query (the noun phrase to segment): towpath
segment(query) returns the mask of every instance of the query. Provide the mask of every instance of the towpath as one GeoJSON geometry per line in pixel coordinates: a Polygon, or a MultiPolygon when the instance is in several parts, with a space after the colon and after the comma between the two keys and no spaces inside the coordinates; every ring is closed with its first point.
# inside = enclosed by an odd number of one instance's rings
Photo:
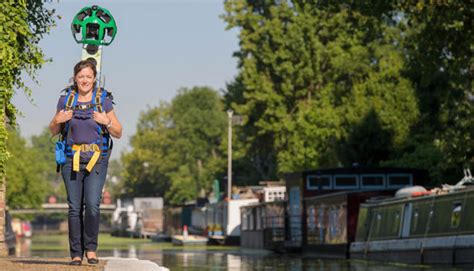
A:
{"type": "Polygon", "coordinates": [[[169,269],[157,265],[157,264],[147,260],[141,260],[133,258],[103,257],[98,259],[101,261],[96,265],[88,265],[85,258],[81,266],[69,266],[70,258],[33,258],[11,257],[0,257],[0,270],[17,271],[21,270],[50,271],[81,271],[79,270],[88,271],[86,270],[95,271],[127,271],[131,270],[138,271],[169,271],[169,269]]]}

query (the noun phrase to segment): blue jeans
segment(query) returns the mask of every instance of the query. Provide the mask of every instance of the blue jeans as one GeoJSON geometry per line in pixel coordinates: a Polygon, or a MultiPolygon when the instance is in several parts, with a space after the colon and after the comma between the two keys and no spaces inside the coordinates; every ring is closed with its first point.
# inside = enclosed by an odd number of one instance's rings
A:
{"type": "Polygon", "coordinates": [[[101,159],[100,163],[96,164],[90,172],[85,169],[86,165],[81,163],[79,172],[72,171],[72,159],[68,158],[66,162],[62,167],[62,174],[67,193],[67,199],[69,207],[68,216],[69,242],[71,258],[78,257],[83,258],[83,254],[87,251],[96,251],[97,248],[100,216],[100,202],[102,195],[102,191],[106,177],[108,165],[107,159],[101,159]]]}

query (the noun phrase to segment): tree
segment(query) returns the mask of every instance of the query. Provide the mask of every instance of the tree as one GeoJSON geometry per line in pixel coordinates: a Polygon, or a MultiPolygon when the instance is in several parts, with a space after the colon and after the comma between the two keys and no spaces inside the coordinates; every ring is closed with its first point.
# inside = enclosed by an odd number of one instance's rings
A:
{"type": "Polygon", "coordinates": [[[239,28],[240,50],[234,54],[238,57],[240,71],[234,83],[230,84],[226,96],[227,103],[239,114],[243,115],[246,122],[242,130],[242,138],[246,139],[248,154],[255,168],[263,168],[260,178],[271,178],[282,173],[323,166],[350,165],[355,162],[367,165],[377,165],[391,157],[395,151],[402,147],[409,134],[410,128],[418,118],[417,102],[413,86],[404,73],[404,56],[400,47],[401,31],[381,18],[360,12],[349,5],[316,1],[312,3],[300,1],[225,1],[226,13],[223,17],[229,28],[239,28]],[[386,137],[380,142],[360,142],[356,145],[354,139],[364,138],[374,132],[386,137]],[[378,124],[374,130],[366,130],[363,126],[378,124]],[[361,153],[361,148],[372,153],[361,153]]]}
{"type": "Polygon", "coordinates": [[[162,173],[170,169],[168,151],[171,137],[168,136],[170,126],[169,105],[165,103],[161,103],[158,107],[150,108],[140,114],[135,135],[132,136],[130,144],[132,148],[132,151],[121,156],[121,164],[123,165],[122,178],[120,185],[122,192],[127,195],[134,196],[164,196],[169,186],[169,178],[162,173]]]}
{"type": "MultiPolygon", "coordinates": [[[[26,87],[21,79],[21,72],[25,71],[34,78],[34,73],[45,62],[43,53],[37,45],[41,37],[48,32],[50,27],[53,23],[52,13],[43,7],[43,0],[5,0],[0,3],[0,56],[2,64],[0,66],[0,214],[4,213],[5,204],[6,170],[6,162],[9,156],[8,150],[6,146],[8,134],[7,125],[14,125],[17,111],[11,101],[15,87],[22,88],[29,97],[32,92],[26,87]]],[[[5,219],[3,214],[0,219],[0,236],[4,236],[4,231],[5,219]]],[[[6,255],[7,251],[3,241],[0,244],[0,255],[6,255]]]]}
{"type": "Polygon", "coordinates": [[[6,145],[7,134],[6,125],[14,125],[15,123],[17,110],[11,102],[16,87],[24,90],[28,97],[31,97],[31,90],[25,86],[21,78],[21,73],[24,71],[34,79],[35,73],[45,62],[44,56],[41,50],[37,45],[42,36],[48,32],[53,23],[52,11],[47,10],[43,6],[43,1],[39,0],[18,1],[12,0],[8,0],[0,2],[0,47],[2,64],[0,68],[0,115],[2,120],[0,123],[0,177],[4,177],[5,171],[4,166],[8,156],[6,145]]]}
{"type": "Polygon", "coordinates": [[[50,187],[48,196],[49,195],[55,196],[58,202],[67,202],[67,197],[66,190],[59,172],[56,172],[55,153],[55,137],[52,137],[49,128],[45,127],[41,134],[32,136],[31,139],[31,146],[32,150],[36,152],[35,158],[40,165],[45,169],[41,172],[39,172],[41,178],[44,182],[48,182],[50,187]]]}
{"type": "Polygon", "coordinates": [[[452,176],[460,176],[462,167],[474,167],[474,112],[473,108],[474,96],[474,60],[473,49],[474,39],[473,26],[474,10],[470,1],[455,1],[430,4],[420,2],[416,4],[407,2],[394,8],[406,14],[406,19],[400,22],[406,30],[404,45],[406,49],[408,62],[407,68],[409,77],[416,87],[420,106],[421,116],[416,133],[419,140],[413,150],[412,155],[406,152],[403,159],[411,159],[424,150],[429,154],[434,150],[438,153],[439,159],[431,161],[432,157],[428,155],[422,158],[425,162],[435,173],[437,182],[449,180],[458,181],[452,176]]]}
{"type": "Polygon", "coordinates": [[[6,167],[8,174],[8,179],[7,200],[9,207],[13,209],[24,208],[40,208],[51,188],[51,181],[45,178],[47,176],[46,172],[50,171],[54,172],[54,168],[48,167],[47,161],[43,159],[44,153],[35,148],[27,146],[26,140],[20,136],[18,132],[10,129],[7,143],[7,147],[10,151],[12,158],[7,161],[6,167]]]}
{"type": "Polygon", "coordinates": [[[106,182],[106,189],[110,192],[113,199],[115,199],[119,198],[122,193],[123,186],[123,178],[122,165],[119,159],[110,159],[109,164],[106,182]]]}
{"type": "Polygon", "coordinates": [[[177,203],[193,199],[198,196],[201,191],[209,191],[213,181],[217,176],[222,175],[225,162],[225,143],[222,139],[225,138],[226,124],[226,117],[221,99],[217,92],[207,87],[195,87],[191,89],[180,89],[177,96],[172,100],[171,104],[162,103],[157,107],[149,109],[141,114],[136,134],[132,137],[131,144],[134,150],[122,156],[122,163],[124,167],[123,181],[122,186],[126,194],[137,196],[163,196],[168,202],[177,203]]]}
{"type": "Polygon", "coordinates": [[[461,167],[472,167],[474,163],[474,135],[473,122],[474,112],[472,108],[474,88],[472,84],[474,77],[474,61],[472,44],[474,44],[472,19],[474,15],[474,10],[470,1],[412,2],[388,1],[376,3],[361,1],[353,5],[356,9],[365,14],[387,19],[402,32],[400,46],[405,57],[405,64],[404,73],[415,88],[420,112],[420,117],[412,128],[404,148],[400,149],[395,158],[388,161],[384,164],[414,166],[428,169],[435,184],[449,180],[456,181],[461,173],[461,167]]]}

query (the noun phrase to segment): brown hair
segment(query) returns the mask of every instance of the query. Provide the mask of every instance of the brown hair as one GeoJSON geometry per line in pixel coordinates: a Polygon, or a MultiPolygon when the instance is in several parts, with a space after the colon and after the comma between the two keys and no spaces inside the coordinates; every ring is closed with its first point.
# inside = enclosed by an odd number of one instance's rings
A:
{"type": "MultiPolygon", "coordinates": [[[[74,67],[73,72],[74,70],[74,77],[82,70],[88,67],[92,69],[95,78],[97,76],[96,61],[96,60],[92,58],[87,58],[89,59],[79,61],[74,67]]],[[[77,84],[74,79],[73,87],[77,90],[78,89],[77,84]]],[[[95,81],[94,84],[95,86],[95,81]]]]}
{"type": "Polygon", "coordinates": [[[90,58],[88,59],[79,61],[74,67],[74,76],[75,76],[83,69],[88,67],[91,68],[94,74],[94,78],[95,77],[97,76],[96,63],[95,59],[90,58]]]}

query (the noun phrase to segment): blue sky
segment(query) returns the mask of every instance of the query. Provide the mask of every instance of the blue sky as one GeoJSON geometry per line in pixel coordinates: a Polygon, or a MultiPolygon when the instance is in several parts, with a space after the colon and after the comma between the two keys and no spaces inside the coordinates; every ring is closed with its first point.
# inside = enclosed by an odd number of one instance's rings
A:
{"type": "Polygon", "coordinates": [[[52,62],[45,65],[38,73],[39,86],[27,80],[28,84],[33,90],[34,104],[30,103],[21,91],[15,95],[13,102],[24,115],[18,119],[22,136],[29,137],[40,133],[48,124],[54,113],[60,90],[64,88],[72,76],[72,67],[81,58],[81,47],[73,39],[70,30],[70,24],[74,15],[83,7],[96,4],[108,9],[114,17],[118,26],[118,33],[113,43],[103,49],[102,73],[106,78],[106,88],[112,90],[116,106],[116,113],[124,128],[123,139],[115,140],[113,158],[118,158],[121,152],[131,150],[128,146],[130,137],[134,134],[136,125],[140,112],[159,104],[160,101],[171,101],[180,87],[209,86],[217,90],[225,88],[226,83],[231,81],[237,73],[237,60],[231,56],[238,48],[237,30],[225,30],[227,24],[218,16],[224,13],[223,1],[211,0],[145,0],[131,1],[119,0],[99,1],[61,0],[47,4],[47,7],[56,9],[56,14],[62,17],[49,35],[44,37],[40,45],[47,57],[52,58],[52,62]]]}

